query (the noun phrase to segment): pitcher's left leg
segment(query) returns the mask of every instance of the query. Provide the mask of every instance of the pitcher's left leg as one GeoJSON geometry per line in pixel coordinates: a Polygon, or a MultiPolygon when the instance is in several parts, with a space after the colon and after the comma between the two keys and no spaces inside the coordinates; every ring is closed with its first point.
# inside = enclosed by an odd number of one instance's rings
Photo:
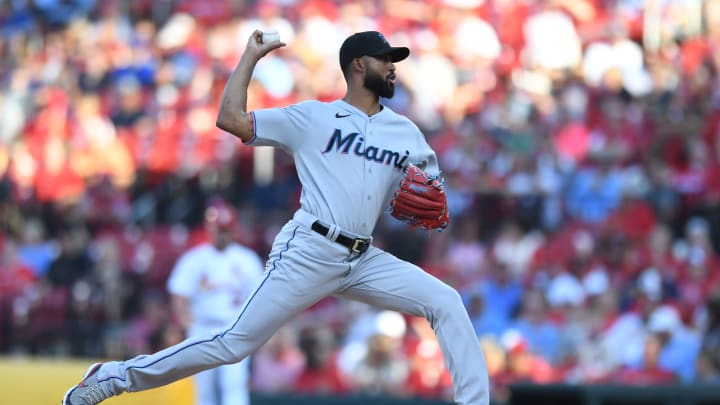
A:
{"type": "Polygon", "coordinates": [[[489,405],[489,381],[485,361],[480,345],[460,296],[456,290],[413,264],[403,261],[388,253],[376,248],[371,248],[353,267],[348,276],[347,287],[338,294],[342,297],[364,302],[379,307],[426,318],[435,332],[453,381],[455,402],[462,405],[489,405]]]}

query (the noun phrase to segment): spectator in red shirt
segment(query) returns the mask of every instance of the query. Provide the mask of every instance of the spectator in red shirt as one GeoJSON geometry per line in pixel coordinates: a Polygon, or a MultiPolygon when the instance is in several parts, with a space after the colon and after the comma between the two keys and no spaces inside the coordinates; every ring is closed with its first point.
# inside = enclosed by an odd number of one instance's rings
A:
{"type": "Polygon", "coordinates": [[[677,375],[670,371],[660,368],[658,363],[662,345],[660,338],[656,335],[649,335],[646,341],[643,353],[643,360],[642,367],[638,369],[633,369],[629,367],[622,368],[616,375],[614,381],[615,383],[642,385],[657,384],[667,384],[679,381],[677,375]]]}
{"type": "Polygon", "coordinates": [[[633,242],[639,242],[645,240],[656,224],[656,217],[651,205],[641,198],[642,196],[638,191],[642,192],[642,190],[632,190],[638,186],[629,183],[625,188],[619,207],[613,212],[609,216],[605,225],[609,231],[624,235],[633,242]]]}
{"type": "Polygon", "coordinates": [[[504,333],[501,338],[501,342],[507,354],[507,373],[505,376],[507,384],[521,382],[546,383],[557,382],[560,378],[558,371],[544,358],[540,355],[536,354],[531,351],[529,342],[520,334],[518,330],[510,329],[504,333]]]}
{"type": "Polygon", "coordinates": [[[65,203],[77,201],[84,191],[85,184],[79,173],[75,170],[70,161],[71,154],[69,150],[70,146],[60,136],[52,136],[43,146],[43,155],[41,159],[41,163],[34,179],[34,185],[37,197],[40,201],[47,202],[65,202],[65,203]]]}
{"type": "Polygon", "coordinates": [[[305,360],[304,368],[296,378],[294,384],[293,391],[298,393],[332,395],[344,394],[348,392],[349,388],[347,383],[337,367],[336,359],[335,338],[331,329],[321,325],[309,327],[300,332],[299,347],[303,353],[305,360]]]}
{"type": "Polygon", "coordinates": [[[643,362],[642,368],[635,370],[628,367],[624,368],[617,373],[615,379],[615,383],[640,385],[661,384],[670,384],[678,381],[677,375],[670,371],[661,369],[658,365],[658,359],[662,345],[659,338],[654,335],[650,335],[645,343],[643,362]]]}

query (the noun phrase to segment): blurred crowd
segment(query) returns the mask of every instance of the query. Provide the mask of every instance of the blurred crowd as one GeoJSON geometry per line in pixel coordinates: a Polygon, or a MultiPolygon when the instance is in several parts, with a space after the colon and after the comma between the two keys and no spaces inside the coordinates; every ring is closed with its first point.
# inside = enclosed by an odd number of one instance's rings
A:
{"type": "MultiPolygon", "coordinates": [[[[156,350],[181,339],[183,332],[169,314],[165,281],[178,255],[204,238],[202,212],[209,200],[220,197],[239,209],[238,240],[266,256],[276,232],[298,207],[299,185],[289,156],[247,147],[214,126],[220,94],[253,29],[274,27],[288,45],[259,62],[249,89],[249,109],[280,106],[311,98],[327,101],[342,97],[345,90],[336,52],[349,33],[376,28],[394,44],[411,47],[410,59],[397,64],[397,96],[383,103],[415,120],[437,152],[446,182],[453,223],[446,232],[429,234],[408,229],[386,215],[379,223],[375,243],[448,282],[461,292],[487,358],[495,400],[502,402],[512,382],[622,383],[720,382],[720,0],[377,0],[373,1],[289,0],[76,0],[0,1],[0,353],[123,358],[156,350]]],[[[353,393],[450,398],[451,384],[437,343],[426,321],[328,297],[282,328],[253,358],[253,389],[267,392],[353,393]]]]}

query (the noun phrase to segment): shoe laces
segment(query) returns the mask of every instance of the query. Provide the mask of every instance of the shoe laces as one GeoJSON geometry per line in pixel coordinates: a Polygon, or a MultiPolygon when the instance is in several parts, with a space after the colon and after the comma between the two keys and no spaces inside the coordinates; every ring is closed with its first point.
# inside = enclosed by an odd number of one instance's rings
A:
{"type": "Polygon", "coordinates": [[[99,384],[93,384],[92,386],[88,387],[87,391],[82,394],[82,398],[86,405],[95,405],[108,398],[110,395],[103,390],[99,384]]]}

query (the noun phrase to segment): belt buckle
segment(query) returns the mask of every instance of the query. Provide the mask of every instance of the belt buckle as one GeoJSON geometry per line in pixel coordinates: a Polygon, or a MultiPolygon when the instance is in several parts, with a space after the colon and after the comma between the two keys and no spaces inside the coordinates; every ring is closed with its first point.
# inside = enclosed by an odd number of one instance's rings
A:
{"type": "Polygon", "coordinates": [[[352,252],[360,254],[364,252],[363,248],[362,250],[362,245],[365,241],[359,238],[355,238],[353,242],[351,249],[352,252]]]}

